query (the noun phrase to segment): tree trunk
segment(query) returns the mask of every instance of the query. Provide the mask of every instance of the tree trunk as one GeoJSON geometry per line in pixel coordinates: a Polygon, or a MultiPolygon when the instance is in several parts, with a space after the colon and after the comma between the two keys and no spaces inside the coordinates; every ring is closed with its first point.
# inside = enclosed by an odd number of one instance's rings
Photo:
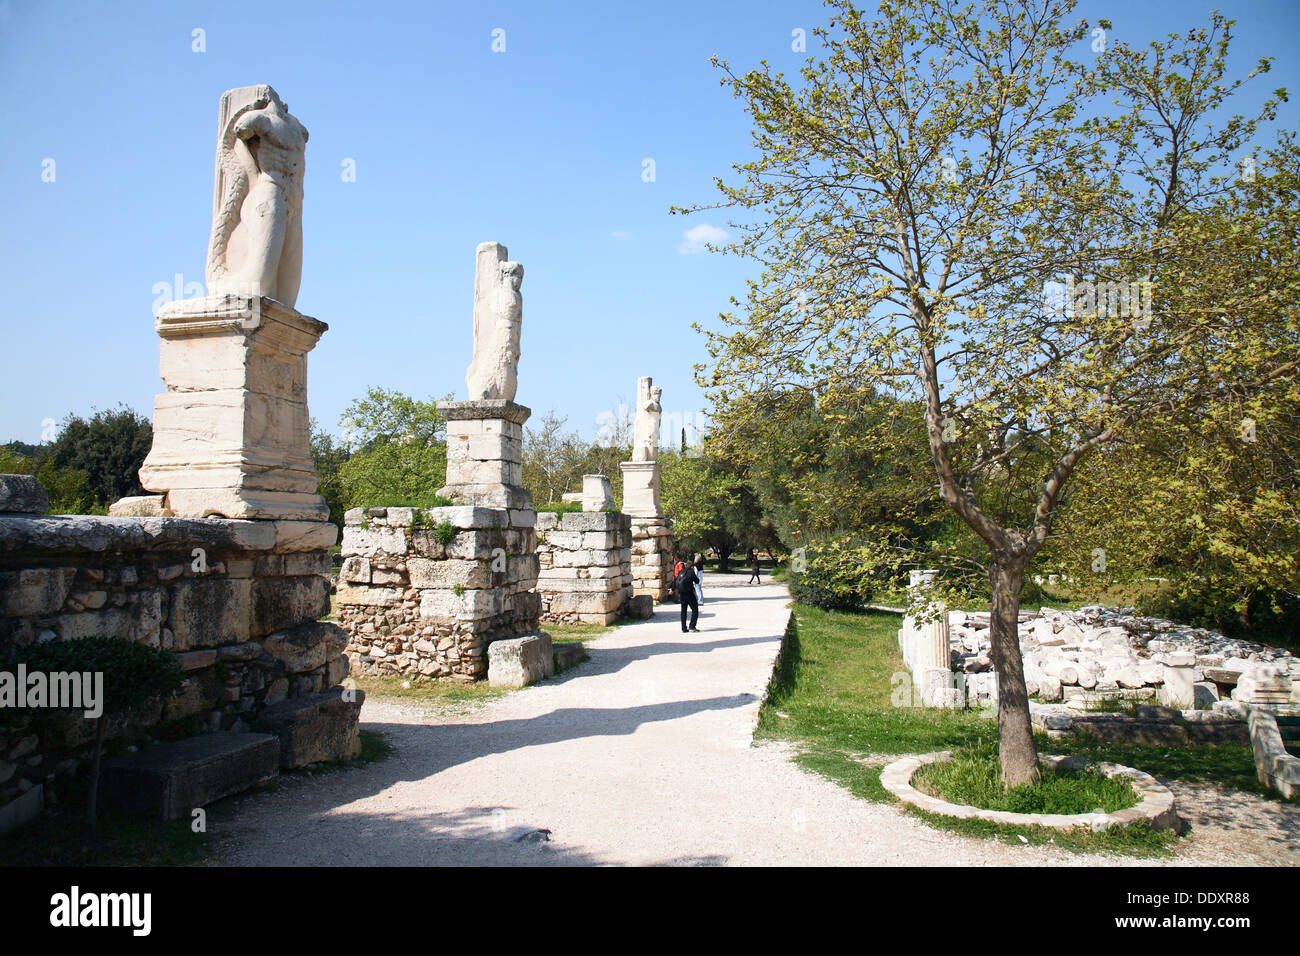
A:
{"type": "Polygon", "coordinates": [[[993,596],[991,612],[991,658],[997,674],[999,748],[1003,785],[1008,788],[1027,783],[1038,783],[1039,772],[1018,635],[1018,615],[1026,562],[1022,555],[995,555],[990,571],[993,596]]]}
{"type": "Polygon", "coordinates": [[[97,798],[104,733],[107,720],[102,713],[97,721],[95,740],[90,772],[89,789],[87,800],[87,811],[86,826],[88,835],[93,838],[97,828],[97,798]]]}

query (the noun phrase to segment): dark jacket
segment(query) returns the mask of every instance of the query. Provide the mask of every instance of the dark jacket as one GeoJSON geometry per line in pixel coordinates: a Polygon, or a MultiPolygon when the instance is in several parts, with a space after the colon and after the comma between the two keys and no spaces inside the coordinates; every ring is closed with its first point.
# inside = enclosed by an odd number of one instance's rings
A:
{"type": "Polygon", "coordinates": [[[686,564],[674,583],[674,588],[679,597],[688,596],[695,596],[695,585],[701,581],[693,565],[686,564]]]}

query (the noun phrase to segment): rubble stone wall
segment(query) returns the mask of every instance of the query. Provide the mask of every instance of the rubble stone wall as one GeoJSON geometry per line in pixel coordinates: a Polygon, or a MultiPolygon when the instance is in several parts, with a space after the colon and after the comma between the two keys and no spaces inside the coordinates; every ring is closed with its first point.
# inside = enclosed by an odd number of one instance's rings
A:
{"type": "MultiPolygon", "coordinates": [[[[132,740],[160,733],[177,738],[205,731],[248,730],[262,712],[280,701],[329,689],[347,676],[346,636],[337,626],[317,621],[328,612],[329,548],[337,538],[337,528],[327,522],[0,514],[0,660],[35,642],[111,637],[174,651],[187,677],[180,693],[165,703],[106,724],[105,740],[132,740]]],[[[0,712],[0,805],[42,784],[47,802],[57,800],[58,784],[77,773],[93,742],[96,721],[75,713],[0,712]]]]}
{"type": "Polygon", "coordinates": [[[633,595],[632,558],[632,525],[629,516],[616,512],[593,511],[561,514],[546,512],[537,514],[537,548],[539,563],[537,586],[543,622],[611,624],[633,595]]]}
{"type": "Polygon", "coordinates": [[[487,647],[492,641],[532,633],[537,627],[540,604],[537,593],[536,516],[533,511],[463,505],[428,509],[400,508],[353,509],[345,514],[341,565],[335,599],[338,623],[348,634],[347,652],[357,673],[481,679],[487,676],[487,647]]]}

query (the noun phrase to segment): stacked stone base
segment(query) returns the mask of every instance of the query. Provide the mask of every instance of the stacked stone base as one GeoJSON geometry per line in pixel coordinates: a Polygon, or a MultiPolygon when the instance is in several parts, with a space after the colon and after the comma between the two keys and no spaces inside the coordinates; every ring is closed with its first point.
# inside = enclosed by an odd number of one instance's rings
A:
{"type": "Polygon", "coordinates": [[[633,595],[647,595],[657,602],[666,600],[672,588],[672,540],[671,531],[662,515],[650,516],[640,516],[633,515],[630,520],[631,544],[631,570],[633,595]]]}
{"type": "MultiPolygon", "coordinates": [[[[329,554],[338,530],[329,523],[211,519],[0,515],[0,660],[34,643],[106,636],[175,651],[187,678],[175,697],[122,718],[107,718],[106,740],[143,741],[166,730],[169,737],[216,731],[249,732],[264,712],[284,701],[317,694],[337,685],[347,676],[346,635],[337,626],[317,620],[328,613],[329,554]]],[[[64,783],[84,770],[97,722],[75,713],[0,713],[0,807],[40,786],[47,802],[56,798],[64,783]]],[[[354,749],[357,721],[353,713],[336,752],[324,753],[320,759],[346,759],[354,749]]]]}
{"type": "Polygon", "coordinates": [[[608,624],[613,622],[633,595],[631,520],[618,512],[595,512],[559,514],[544,512],[537,515],[537,545],[539,564],[537,591],[540,598],[541,621],[568,624],[608,624]]]}
{"type": "Polygon", "coordinates": [[[493,641],[530,634],[537,630],[540,602],[534,590],[537,580],[535,514],[530,510],[464,506],[428,509],[394,508],[355,509],[346,513],[342,550],[343,558],[335,601],[338,622],[348,636],[347,653],[357,674],[390,675],[477,680],[488,676],[487,646],[493,641]]]}

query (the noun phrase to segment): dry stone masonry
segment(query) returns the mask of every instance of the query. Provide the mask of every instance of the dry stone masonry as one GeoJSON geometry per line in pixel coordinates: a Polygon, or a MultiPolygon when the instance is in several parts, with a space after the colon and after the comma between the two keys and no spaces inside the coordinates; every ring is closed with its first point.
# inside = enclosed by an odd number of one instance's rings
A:
{"type": "MultiPolygon", "coordinates": [[[[336,686],[348,673],[343,630],[318,620],[328,612],[328,549],[338,533],[333,525],[307,522],[0,514],[0,659],[29,644],[98,636],[138,642],[174,651],[187,677],[179,695],[132,719],[110,722],[105,737],[139,741],[169,726],[182,732],[249,731],[277,706],[290,701],[324,707],[339,694],[336,686]]],[[[0,721],[0,806],[38,786],[51,798],[81,769],[95,731],[95,721],[78,717],[50,720],[25,717],[0,721]]],[[[350,727],[337,748],[315,759],[338,759],[355,755],[358,700],[346,704],[350,727]]],[[[299,766],[300,752],[292,748],[283,766],[299,766]]]]}
{"type": "MultiPolygon", "coordinates": [[[[1078,701],[1081,706],[1111,695],[1162,703],[1178,710],[1213,709],[1243,717],[1250,706],[1284,710],[1300,707],[1300,661],[1287,651],[1228,638],[1216,632],[1137,615],[1133,609],[1092,606],[1074,612],[1047,608],[1019,615],[1019,632],[1028,692],[1042,703],[1078,701]]],[[[933,625],[913,616],[905,617],[899,638],[916,685],[924,691],[945,681],[958,691],[942,703],[937,692],[931,703],[957,707],[996,701],[996,681],[990,656],[989,613],[949,611],[933,625]],[[948,651],[947,677],[939,674],[942,651],[948,651]]]]}
{"type": "Polygon", "coordinates": [[[605,625],[614,622],[633,596],[631,565],[632,531],[629,516],[611,510],[560,514],[545,512],[537,514],[537,544],[539,568],[536,588],[541,602],[541,619],[546,622],[567,624],[586,623],[605,625]]]}
{"type": "Polygon", "coordinates": [[[339,623],[349,636],[348,651],[358,673],[477,679],[487,676],[487,647],[492,641],[530,634],[537,629],[539,598],[534,591],[538,572],[535,529],[523,523],[534,513],[514,511],[515,524],[508,509],[465,506],[428,509],[398,508],[354,509],[345,515],[341,566],[335,602],[339,623]]]}

